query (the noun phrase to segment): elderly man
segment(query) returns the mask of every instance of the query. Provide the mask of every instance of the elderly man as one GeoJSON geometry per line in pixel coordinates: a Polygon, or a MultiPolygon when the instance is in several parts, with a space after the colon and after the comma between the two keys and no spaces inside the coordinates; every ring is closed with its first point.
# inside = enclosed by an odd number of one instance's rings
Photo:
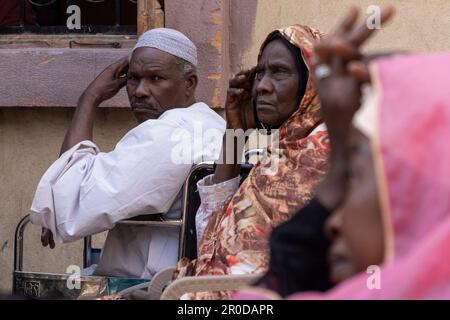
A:
{"type": "Polygon", "coordinates": [[[165,213],[167,217],[179,217],[181,206],[181,188],[194,162],[218,159],[221,145],[211,139],[209,144],[194,142],[194,132],[211,130],[216,132],[219,140],[225,129],[225,121],[205,104],[195,102],[197,51],[195,46],[184,34],[171,29],[161,28],[148,31],[140,37],[130,56],[122,59],[105,69],[88,87],[81,96],[71,124],[63,143],[60,157],[46,172],[39,183],[31,209],[31,222],[43,226],[42,243],[54,248],[53,233],[58,241],[68,242],[110,229],[103,249],[101,259],[94,274],[108,276],[150,278],[159,270],[177,262],[179,230],[173,228],[159,228],[116,224],[122,220],[143,214],[165,213]],[[93,141],[93,125],[96,108],[101,102],[111,98],[125,85],[133,113],[140,124],[125,135],[112,152],[102,153],[93,141]],[[180,149],[179,133],[182,132],[184,144],[192,144],[184,150],[197,150],[192,153],[191,162],[181,161],[174,150],[180,149]],[[198,148],[189,148],[196,143],[198,148]]]}

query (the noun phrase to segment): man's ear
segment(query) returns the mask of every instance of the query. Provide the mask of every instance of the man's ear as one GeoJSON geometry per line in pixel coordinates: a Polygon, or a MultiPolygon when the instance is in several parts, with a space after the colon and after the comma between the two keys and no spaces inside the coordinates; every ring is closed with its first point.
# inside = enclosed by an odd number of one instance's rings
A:
{"type": "Polygon", "coordinates": [[[186,96],[189,97],[194,97],[195,95],[196,88],[198,83],[198,78],[196,74],[197,73],[189,73],[185,75],[186,91],[186,96]]]}

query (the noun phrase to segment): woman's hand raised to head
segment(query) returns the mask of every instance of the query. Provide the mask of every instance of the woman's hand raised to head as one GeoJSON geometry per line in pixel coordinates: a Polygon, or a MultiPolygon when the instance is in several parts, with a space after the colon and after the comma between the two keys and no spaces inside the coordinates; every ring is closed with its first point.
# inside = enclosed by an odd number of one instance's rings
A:
{"type": "MultiPolygon", "coordinates": [[[[245,132],[247,129],[256,128],[251,101],[253,100],[251,95],[255,74],[256,67],[252,69],[240,72],[230,80],[227,96],[225,108],[227,124],[227,129],[237,130],[241,129],[245,132]]],[[[238,160],[242,150],[239,150],[232,136],[227,136],[230,132],[225,132],[223,140],[222,151],[222,158],[224,162],[217,166],[212,180],[215,183],[220,183],[233,178],[239,175],[241,166],[238,160]],[[233,154],[233,159],[232,163],[225,162],[228,158],[227,154],[233,154]],[[228,139],[233,139],[232,150],[228,143],[228,139]]]]}
{"type": "Polygon", "coordinates": [[[227,93],[227,98],[225,107],[227,123],[227,129],[241,129],[245,130],[256,127],[251,102],[252,98],[251,94],[255,75],[255,68],[240,72],[229,81],[229,87],[227,93]]]}

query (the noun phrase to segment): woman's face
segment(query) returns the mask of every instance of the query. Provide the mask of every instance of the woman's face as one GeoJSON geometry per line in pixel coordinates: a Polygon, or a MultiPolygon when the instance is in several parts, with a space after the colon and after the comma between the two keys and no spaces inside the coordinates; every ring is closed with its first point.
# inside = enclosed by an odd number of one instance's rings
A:
{"type": "Polygon", "coordinates": [[[299,85],[299,76],[295,61],[295,57],[279,38],[270,42],[264,49],[256,69],[256,74],[252,92],[253,97],[255,101],[258,118],[263,124],[269,125],[274,128],[279,128],[298,108],[297,101],[297,97],[299,85]]]}
{"type": "Polygon", "coordinates": [[[383,261],[384,247],[381,211],[379,203],[375,174],[369,140],[357,130],[353,130],[349,145],[350,150],[349,173],[349,187],[346,198],[342,206],[329,217],[326,223],[326,232],[332,241],[329,253],[329,260],[331,281],[336,284],[360,272],[366,271],[370,265],[380,265],[383,261]]]}

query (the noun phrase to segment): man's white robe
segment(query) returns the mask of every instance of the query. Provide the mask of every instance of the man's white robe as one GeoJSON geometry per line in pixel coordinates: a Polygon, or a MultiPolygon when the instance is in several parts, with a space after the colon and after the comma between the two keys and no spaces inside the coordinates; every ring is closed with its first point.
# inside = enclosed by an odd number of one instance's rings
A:
{"type": "Polygon", "coordinates": [[[30,215],[33,223],[50,229],[58,242],[69,242],[110,229],[102,251],[101,260],[94,274],[112,276],[150,278],[158,271],[165,267],[175,265],[178,257],[179,228],[159,228],[144,226],[116,225],[119,221],[143,214],[165,213],[167,217],[174,218],[180,217],[181,209],[181,189],[193,163],[210,160],[215,160],[219,157],[223,133],[225,129],[225,121],[204,103],[197,103],[187,108],[178,108],[167,111],[157,119],[144,122],[127,133],[111,152],[104,153],[91,141],[83,141],[64,153],[46,172],[39,183],[32,205],[30,215]]]}

